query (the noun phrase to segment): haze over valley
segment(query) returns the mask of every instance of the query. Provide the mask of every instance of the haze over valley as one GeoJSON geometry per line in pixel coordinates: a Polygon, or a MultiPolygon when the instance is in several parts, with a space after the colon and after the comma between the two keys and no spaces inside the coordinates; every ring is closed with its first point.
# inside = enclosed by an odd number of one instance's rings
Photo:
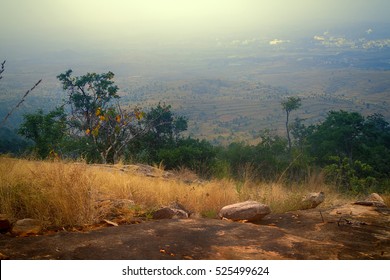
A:
{"type": "Polygon", "coordinates": [[[65,94],[56,76],[72,68],[76,76],[91,72],[101,73],[111,71],[115,74],[115,80],[120,89],[121,103],[131,106],[137,105],[146,109],[160,102],[171,104],[174,112],[189,118],[188,134],[220,143],[227,143],[238,140],[255,141],[262,130],[270,129],[279,134],[284,133],[285,116],[279,102],[288,96],[300,96],[303,106],[291,116],[305,119],[308,124],[323,120],[330,110],[358,111],[364,115],[380,113],[389,121],[390,71],[390,31],[386,12],[390,5],[387,1],[322,1],[312,2],[303,0],[287,1],[228,1],[166,1],[145,1],[144,5],[131,1],[85,1],[77,7],[77,1],[36,1],[33,8],[28,1],[7,1],[0,21],[2,37],[0,44],[0,60],[7,60],[0,86],[0,115],[2,119],[37,80],[44,79],[6,123],[9,128],[17,128],[22,120],[22,115],[43,108],[47,111],[61,104],[65,94]],[[17,12],[17,4],[21,7],[15,19],[9,15],[17,12]]]}

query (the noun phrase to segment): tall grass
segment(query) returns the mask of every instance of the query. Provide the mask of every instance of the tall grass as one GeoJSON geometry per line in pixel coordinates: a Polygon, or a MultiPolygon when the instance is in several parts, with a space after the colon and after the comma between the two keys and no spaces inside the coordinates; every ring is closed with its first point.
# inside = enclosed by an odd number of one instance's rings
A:
{"type": "Polygon", "coordinates": [[[191,183],[178,177],[174,179],[166,179],[162,177],[151,178],[132,172],[123,172],[116,168],[110,168],[103,166],[90,166],[82,163],[36,161],[0,157],[0,212],[8,215],[11,219],[30,218],[40,219],[46,226],[63,226],[92,224],[98,222],[103,218],[97,207],[97,202],[106,199],[132,199],[139,210],[149,211],[176,201],[184,205],[188,210],[206,217],[215,217],[219,210],[225,205],[250,199],[255,200],[268,204],[274,213],[279,213],[298,209],[303,195],[310,191],[324,191],[327,197],[325,206],[330,204],[341,203],[345,199],[330,187],[325,185],[320,178],[315,178],[306,184],[287,187],[277,183],[270,184],[260,183],[254,183],[249,180],[241,182],[225,179],[191,183]]]}
{"type": "Polygon", "coordinates": [[[86,166],[61,163],[39,162],[1,158],[0,163],[0,211],[15,219],[20,218],[34,218],[39,219],[47,225],[79,225],[92,223],[94,220],[94,207],[93,176],[87,172],[86,166]]]}

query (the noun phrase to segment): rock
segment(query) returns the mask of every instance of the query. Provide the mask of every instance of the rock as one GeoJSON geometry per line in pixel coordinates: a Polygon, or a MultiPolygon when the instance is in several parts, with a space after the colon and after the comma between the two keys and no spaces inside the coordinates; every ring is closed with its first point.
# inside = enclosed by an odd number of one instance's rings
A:
{"type": "Polygon", "coordinates": [[[269,206],[260,203],[255,201],[247,201],[243,202],[229,205],[223,207],[218,214],[220,218],[224,218],[236,221],[245,220],[251,222],[259,221],[264,217],[271,212],[269,206]]]}
{"type": "Polygon", "coordinates": [[[186,209],[185,206],[180,203],[176,201],[172,203],[172,205],[171,203],[169,207],[175,209],[181,210],[187,213],[188,215],[189,216],[192,212],[186,209]]]}
{"type": "Polygon", "coordinates": [[[18,220],[13,226],[11,232],[14,235],[21,236],[25,236],[33,234],[37,234],[41,232],[42,228],[41,223],[39,220],[34,219],[30,219],[26,219],[18,220]]]}
{"type": "Polygon", "coordinates": [[[104,222],[109,225],[116,226],[116,227],[119,226],[118,223],[112,221],[106,220],[108,219],[103,219],[104,222]]]}
{"type": "Polygon", "coordinates": [[[8,215],[2,214],[0,214],[0,233],[4,233],[9,232],[11,228],[11,224],[7,216],[8,215]]]}
{"type": "Polygon", "coordinates": [[[366,199],[362,201],[358,201],[354,203],[354,204],[366,206],[383,207],[387,207],[383,199],[379,194],[375,193],[371,193],[366,199]]]}
{"type": "Polygon", "coordinates": [[[186,209],[182,204],[176,201],[172,203],[167,207],[163,207],[153,213],[153,218],[156,219],[170,219],[174,218],[181,219],[188,219],[191,214],[191,212],[186,209]]]}
{"type": "Polygon", "coordinates": [[[159,177],[166,178],[166,179],[170,178],[174,176],[174,174],[155,167],[143,164],[138,164],[136,165],[131,165],[132,169],[135,170],[136,173],[143,175],[147,177],[153,177],[151,178],[159,177]]]}
{"type": "Polygon", "coordinates": [[[310,193],[303,197],[302,201],[302,205],[301,210],[310,209],[315,208],[325,200],[325,196],[324,192],[320,192],[318,193],[310,193]]]}
{"type": "Polygon", "coordinates": [[[169,207],[164,207],[158,210],[153,213],[153,219],[171,219],[175,218],[180,219],[187,219],[189,216],[189,214],[183,210],[169,207]]]}

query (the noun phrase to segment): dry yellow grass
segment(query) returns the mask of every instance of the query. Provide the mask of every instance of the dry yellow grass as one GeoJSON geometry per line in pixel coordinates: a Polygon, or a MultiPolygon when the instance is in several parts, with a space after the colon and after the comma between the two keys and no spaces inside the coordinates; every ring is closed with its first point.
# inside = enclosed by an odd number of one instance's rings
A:
{"type": "Polygon", "coordinates": [[[149,211],[176,201],[181,203],[189,210],[207,217],[215,217],[219,210],[225,205],[250,199],[259,201],[268,204],[274,212],[279,213],[297,209],[304,194],[314,191],[324,191],[327,196],[325,206],[346,202],[344,198],[327,186],[323,184],[321,178],[315,178],[305,186],[292,186],[287,188],[277,183],[271,184],[246,182],[241,183],[230,180],[215,180],[206,182],[186,183],[177,176],[173,179],[166,179],[162,177],[152,178],[131,172],[123,172],[116,168],[110,168],[102,166],[90,166],[83,163],[36,161],[0,157],[0,213],[6,214],[13,219],[24,218],[35,218],[40,220],[48,226],[59,226],[84,225],[99,222],[102,218],[96,206],[96,201],[104,199],[129,199],[134,201],[138,210],[149,211]]]}
{"type": "Polygon", "coordinates": [[[385,204],[388,206],[390,206],[390,194],[388,193],[384,195],[381,195],[383,199],[385,204]]]}
{"type": "Polygon", "coordinates": [[[1,158],[0,163],[0,211],[6,214],[12,218],[36,218],[41,220],[48,225],[64,225],[87,224],[94,221],[94,200],[90,174],[86,170],[86,166],[81,166],[61,163],[39,162],[12,159],[8,158],[1,158]]]}

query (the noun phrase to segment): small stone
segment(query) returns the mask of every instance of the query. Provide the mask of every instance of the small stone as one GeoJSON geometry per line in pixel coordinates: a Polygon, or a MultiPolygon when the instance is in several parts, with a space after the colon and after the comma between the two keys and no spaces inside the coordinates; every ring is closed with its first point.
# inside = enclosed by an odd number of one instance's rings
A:
{"type": "Polygon", "coordinates": [[[170,205],[168,206],[172,209],[175,209],[184,211],[185,212],[189,215],[191,214],[191,211],[187,210],[184,205],[183,205],[180,203],[176,201],[174,202],[170,205]]]}
{"type": "Polygon", "coordinates": [[[103,219],[104,222],[110,225],[117,227],[119,226],[118,223],[116,223],[112,221],[106,220],[108,219],[103,219]]]}
{"type": "Polygon", "coordinates": [[[153,213],[153,219],[171,219],[175,218],[180,219],[185,219],[189,217],[188,213],[180,209],[178,209],[167,207],[165,207],[158,210],[153,213]]]}
{"type": "Polygon", "coordinates": [[[42,228],[41,224],[39,220],[26,218],[27,219],[18,220],[13,226],[11,232],[13,235],[22,236],[32,235],[37,234],[41,232],[42,228]]]}
{"type": "Polygon", "coordinates": [[[301,210],[310,209],[315,208],[325,200],[325,196],[324,192],[320,192],[318,193],[310,193],[303,197],[302,201],[302,205],[301,210]]]}

